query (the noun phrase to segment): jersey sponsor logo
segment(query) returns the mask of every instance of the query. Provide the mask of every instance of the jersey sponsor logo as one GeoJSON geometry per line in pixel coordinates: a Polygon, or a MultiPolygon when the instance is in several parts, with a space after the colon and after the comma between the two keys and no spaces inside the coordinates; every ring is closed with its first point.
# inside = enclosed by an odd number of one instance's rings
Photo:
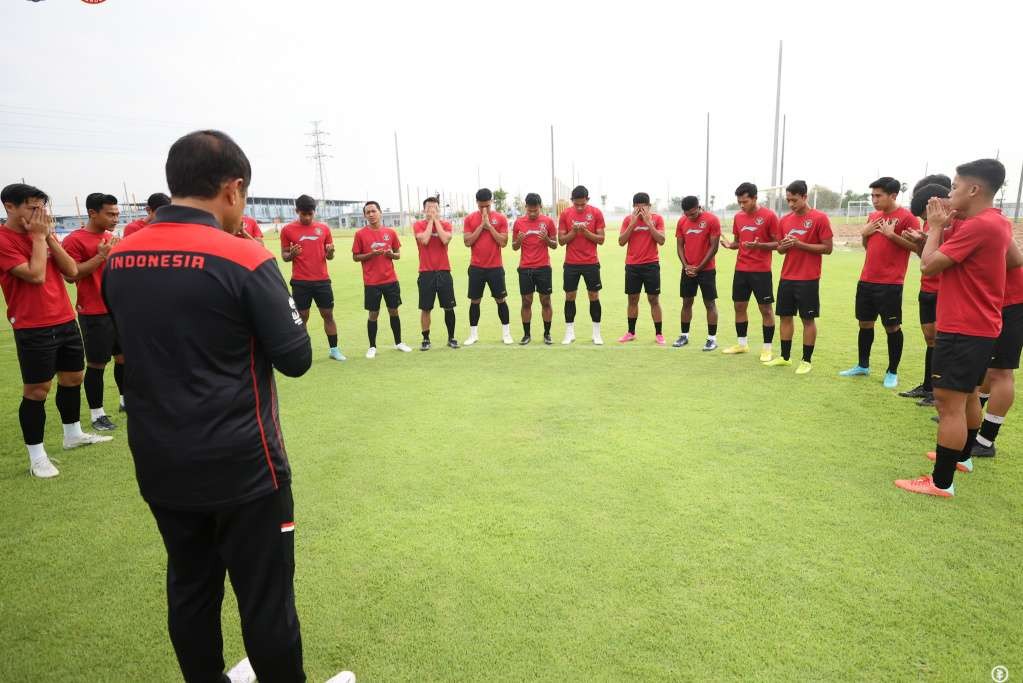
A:
{"type": "Polygon", "coordinates": [[[808,233],[808,230],[792,229],[786,234],[791,235],[797,235],[795,236],[804,235],[808,233]]]}
{"type": "Polygon", "coordinates": [[[685,234],[698,234],[696,235],[702,234],[703,230],[703,225],[702,223],[700,228],[692,228],[687,230],[685,234]]]}
{"type": "Polygon", "coordinates": [[[740,228],[740,232],[757,232],[758,228],[755,226],[744,226],[740,228]]]}
{"type": "MultiPolygon", "coordinates": [[[[299,242],[308,240],[315,241],[319,239],[319,234],[315,235],[304,235],[299,238],[299,242]]],[[[317,233],[319,233],[319,229],[317,229],[317,233]]]]}
{"type": "Polygon", "coordinates": [[[385,236],[384,241],[377,241],[370,244],[371,251],[375,251],[375,250],[388,248],[391,246],[388,244],[389,240],[389,236],[385,236]]]}
{"type": "Polygon", "coordinates": [[[106,267],[112,270],[135,268],[176,268],[205,269],[205,256],[190,254],[164,254],[128,254],[115,256],[109,260],[106,267]]]}

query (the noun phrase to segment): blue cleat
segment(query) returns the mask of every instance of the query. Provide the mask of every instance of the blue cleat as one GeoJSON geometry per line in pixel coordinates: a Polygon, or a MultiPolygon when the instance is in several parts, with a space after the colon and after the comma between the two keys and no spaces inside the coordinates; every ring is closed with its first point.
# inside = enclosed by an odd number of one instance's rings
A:
{"type": "Polygon", "coordinates": [[[335,347],[329,350],[329,358],[336,361],[343,361],[347,360],[345,356],[341,353],[339,348],[335,347]]]}
{"type": "Polygon", "coordinates": [[[883,385],[886,389],[893,389],[897,387],[898,383],[898,377],[896,373],[887,372],[884,378],[883,385]]]}
{"type": "Polygon", "coordinates": [[[859,366],[856,366],[847,370],[841,371],[838,374],[843,377],[866,376],[870,375],[870,369],[859,366]]]}

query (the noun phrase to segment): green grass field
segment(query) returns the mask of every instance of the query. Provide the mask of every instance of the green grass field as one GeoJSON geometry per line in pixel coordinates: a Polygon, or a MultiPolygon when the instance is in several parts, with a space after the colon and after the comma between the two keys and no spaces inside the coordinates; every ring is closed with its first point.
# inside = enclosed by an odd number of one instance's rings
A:
{"type": "MultiPolygon", "coordinates": [[[[697,344],[681,350],[655,347],[648,309],[643,301],[636,343],[623,347],[612,341],[625,330],[623,250],[611,242],[602,248],[605,347],[590,346],[586,304],[579,305],[579,342],[570,347],[503,347],[494,304],[485,300],[479,346],[402,354],[389,348],[390,330],[381,324],[379,357],[367,362],[361,279],[342,237],[332,268],[345,364],[329,361],[318,315],[310,320],[316,359],[305,378],[279,379],[281,416],[295,475],[297,594],[309,680],[318,682],[345,667],[365,681],[490,680],[901,680],[988,681],[996,664],[1023,677],[1023,581],[1021,544],[1023,420],[1012,414],[999,439],[999,457],[957,477],[957,498],[946,500],[908,494],[893,487],[892,479],[926,473],[935,434],[930,412],[881,388],[881,375],[852,381],[835,375],[857,359],[853,297],[863,252],[839,252],[825,259],[820,330],[812,375],[796,377],[792,368],[762,368],[754,354],[731,357],[699,351],[706,328],[699,302],[693,330],[697,344]]],[[[165,626],[164,549],[148,509],[139,496],[124,431],[112,443],[61,454],[57,410],[48,400],[47,445],[63,473],[54,481],[31,480],[17,422],[20,381],[11,331],[0,330],[0,512],[5,524],[0,550],[0,681],[180,681],[165,626]]],[[[922,371],[923,343],[916,322],[916,257],[905,288],[906,348],[900,390],[917,385],[922,371]]],[[[408,238],[399,267],[405,298],[402,315],[406,340],[418,344],[415,244],[408,238]]],[[[678,265],[671,243],[662,252],[666,337],[678,334],[678,265]]],[[[718,258],[722,346],[735,341],[729,298],[734,254],[718,258]]],[[[467,332],[466,249],[453,245],[460,338],[467,332]]],[[[229,596],[223,611],[228,663],[243,656],[235,605],[229,596]]],[[[517,281],[510,267],[513,333],[519,337],[517,281]]],[[[884,334],[878,334],[873,358],[876,371],[886,364],[884,334]]],[[[554,337],[561,341],[563,296],[556,292],[554,337]]],[[[759,316],[754,312],[750,326],[752,348],[760,348],[759,316]]],[[[108,408],[116,405],[112,373],[108,373],[108,408]]],[[[555,254],[555,290],[560,283],[561,250],[555,254]]],[[[436,338],[443,339],[443,316],[435,315],[436,338]]]]}

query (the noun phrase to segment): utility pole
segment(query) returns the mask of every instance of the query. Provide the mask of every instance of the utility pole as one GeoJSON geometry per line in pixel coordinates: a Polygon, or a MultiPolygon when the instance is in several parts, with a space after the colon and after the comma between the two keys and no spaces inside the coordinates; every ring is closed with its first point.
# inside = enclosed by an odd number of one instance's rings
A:
{"type": "MultiPolygon", "coordinates": [[[[703,203],[709,208],[709,168],[710,146],[710,112],[707,113],[706,130],[706,146],[705,169],[705,191],[703,199],[703,203]]],[[[669,195],[669,205],[671,200],[669,195]]]]}
{"type": "MultiPolygon", "coordinates": [[[[778,164],[778,153],[780,113],[781,81],[782,69],[783,43],[779,40],[777,81],[776,90],[776,105],[774,129],[774,148],[772,162],[771,185],[775,188],[778,184],[777,176],[778,164]]],[[[777,211],[779,203],[776,198],[774,209],[777,211]]]]}
{"type": "Polygon", "coordinates": [[[399,224],[404,226],[404,204],[402,196],[400,169],[400,159],[398,149],[398,140],[396,131],[394,131],[394,137],[396,161],[397,183],[398,187],[399,209],[399,224]]]}
{"type": "Polygon", "coordinates": [[[313,149],[313,155],[307,158],[314,159],[317,163],[320,188],[320,198],[322,202],[326,203],[325,186],[325,181],[323,165],[323,160],[331,157],[323,151],[329,145],[322,139],[330,134],[320,128],[320,121],[312,121],[314,127],[313,132],[305,134],[313,139],[312,144],[305,145],[313,149]]]}
{"type": "Polygon", "coordinates": [[[551,175],[552,191],[551,196],[552,216],[557,214],[557,194],[555,174],[554,147],[554,133],[553,124],[550,127],[551,153],[551,175]]]}

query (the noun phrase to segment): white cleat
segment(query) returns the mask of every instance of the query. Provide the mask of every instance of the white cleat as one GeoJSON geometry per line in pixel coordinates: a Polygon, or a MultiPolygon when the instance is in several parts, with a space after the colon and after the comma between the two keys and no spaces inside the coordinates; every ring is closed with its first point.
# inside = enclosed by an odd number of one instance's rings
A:
{"type": "Polygon", "coordinates": [[[604,343],[602,338],[599,334],[594,336],[592,340],[594,345],[603,345],[604,343]]]}
{"type": "Polygon", "coordinates": [[[478,338],[476,335],[472,335],[463,342],[463,346],[469,346],[473,345],[478,342],[478,338]]]}
{"type": "Polygon", "coordinates": [[[565,337],[561,343],[564,345],[569,345],[575,341],[575,334],[566,333],[565,337]]]}
{"type": "Polygon", "coordinates": [[[354,673],[349,671],[342,671],[326,681],[326,683],[356,683],[356,678],[354,673]]]}
{"type": "Polygon", "coordinates": [[[511,345],[515,343],[511,335],[507,334],[503,336],[502,340],[505,345],[511,345]]]}
{"type": "Polygon", "coordinates": [[[370,347],[367,351],[365,356],[367,359],[371,359],[375,358],[377,352],[376,347],[370,347]]]}
{"type": "Polygon", "coordinates": [[[72,437],[64,437],[63,442],[63,449],[69,450],[84,446],[112,441],[113,437],[108,436],[104,436],[83,432],[82,434],[72,437]]]}
{"type": "Polygon", "coordinates": [[[396,345],[395,344],[395,349],[399,351],[407,353],[412,351],[411,347],[402,342],[396,345]]]}
{"type": "Polygon", "coordinates": [[[30,463],[30,474],[34,477],[44,479],[53,478],[59,475],[59,472],[46,455],[42,458],[30,463]]]}
{"type": "Polygon", "coordinates": [[[226,673],[230,683],[255,683],[257,679],[248,657],[246,657],[239,662],[226,673]]]}

